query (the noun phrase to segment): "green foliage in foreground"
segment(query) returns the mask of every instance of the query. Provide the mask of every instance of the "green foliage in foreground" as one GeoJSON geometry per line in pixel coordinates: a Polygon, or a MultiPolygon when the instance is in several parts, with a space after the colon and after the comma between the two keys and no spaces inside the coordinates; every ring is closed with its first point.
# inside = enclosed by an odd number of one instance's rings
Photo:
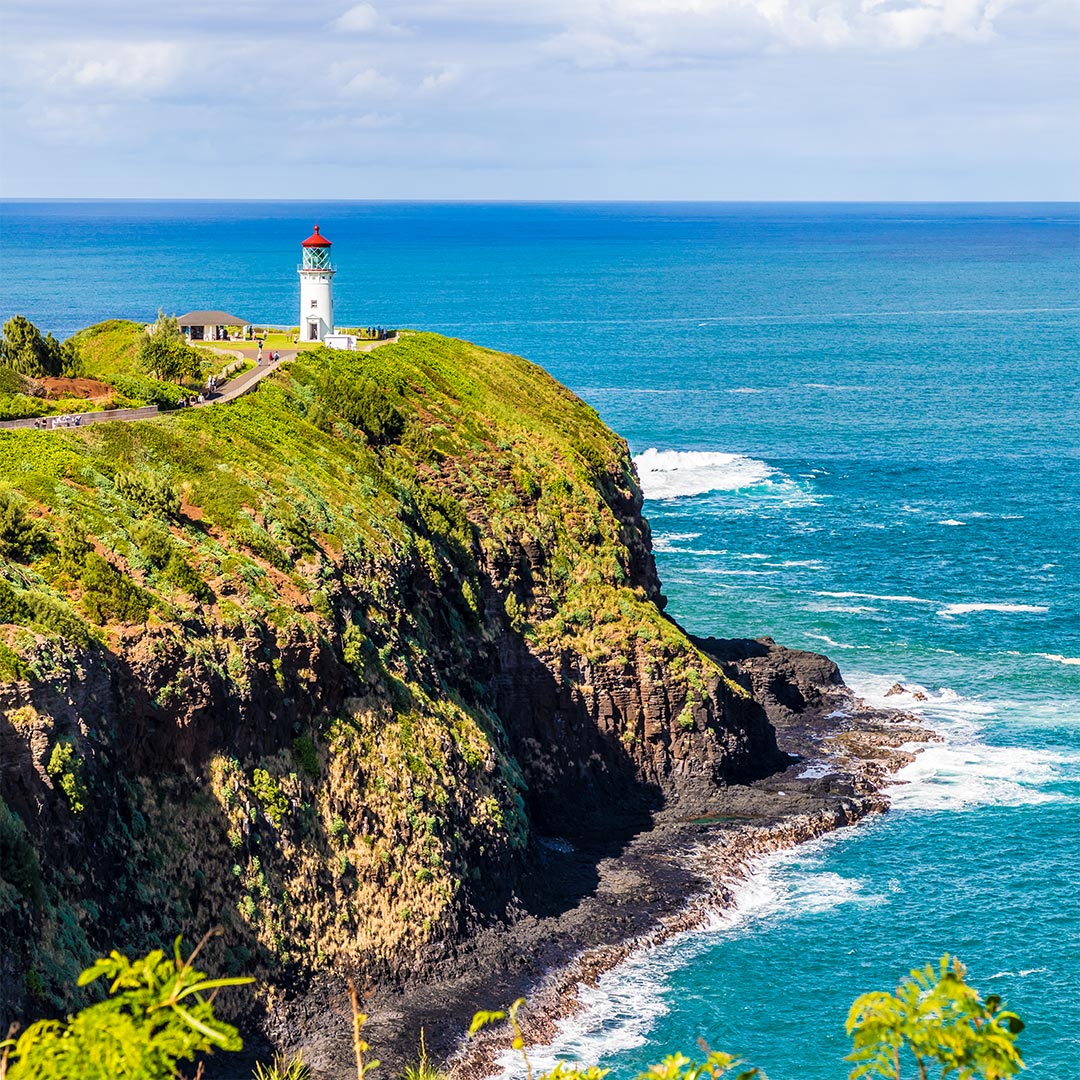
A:
{"type": "Polygon", "coordinates": [[[243,1048],[237,1029],[215,1017],[213,999],[218,989],[253,982],[250,978],[209,979],[191,965],[198,948],[184,961],[177,938],[172,959],[159,949],[134,962],[114,951],[84,971],[77,980],[81,987],[104,977],[111,980],[108,999],[84,1009],[64,1022],[47,1020],[34,1023],[17,1039],[4,1042],[0,1076],[6,1063],[8,1080],[113,1080],[122,1076],[150,1080],[178,1076],[178,1063],[218,1049],[230,1051],[243,1048]]]}
{"type": "Polygon", "coordinates": [[[959,1080],[975,1077],[997,1080],[1014,1076],[1024,1066],[1014,1040],[1025,1026],[1016,1014],[1005,1010],[999,996],[991,995],[984,1002],[976,990],[965,982],[966,969],[960,961],[945,954],[936,969],[931,965],[912,970],[894,993],[872,992],[860,996],[851,1008],[845,1029],[853,1037],[854,1050],[847,1060],[857,1063],[848,1080],[871,1076],[899,1080],[905,1050],[914,1058],[920,1078],[928,1077],[927,1065],[935,1065],[935,1075],[945,1078],[955,1073],[959,1080]]]}
{"type": "MultiPolygon", "coordinates": [[[[178,1063],[215,1050],[238,1050],[243,1047],[236,1029],[214,1016],[214,998],[219,988],[252,983],[250,978],[209,979],[191,965],[202,944],[184,961],[177,937],[172,960],[159,949],[134,963],[115,951],[85,970],[78,979],[80,987],[105,976],[112,980],[107,999],[68,1018],[67,1022],[39,1021],[19,1037],[0,1044],[0,1078],[11,1080],[113,1080],[116,1076],[160,1080],[178,1076],[178,1063]]],[[[857,1063],[848,1080],[876,1076],[899,1080],[902,1050],[911,1051],[921,1080],[928,1079],[930,1065],[941,1078],[1007,1080],[1025,1067],[1014,1041],[1025,1025],[993,995],[984,1000],[965,981],[965,966],[946,953],[937,966],[913,970],[893,994],[878,991],[862,995],[853,1005],[846,1025],[856,1047],[848,1059],[857,1063]]],[[[767,1080],[761,1071],[700,1043],[704,1058],[695,1061],[678,1052],[638,1074],[635,1080],[767,1080]]],[[[486,1027],[505,1022],[511,1030],[511,1048],[521,1054],[529,1080],[602,1080],[611,1070],[563,1061],[543,1074],[534,1074],[518,1014],[526,1002],[520,998],[505,1010],[477,1011],[467,1032],[470,1037],[486,1027]]],[[[253,1080],[307,1080],[310,1074],[301,1057],[277,1057],[271,1065],[257,1065],[253,1080]]],[[[350,982],[358,1078],[378,1067],[378,1061],[363,1062],[369,1047],[360,1034],[367,1017],[359,1011],[357,993],[350,982]]],[[[420,1060],[406,1069],[405,1080],[445,1080],[445,1074],[429,1061],[422,1033],[420,1060]]]]}

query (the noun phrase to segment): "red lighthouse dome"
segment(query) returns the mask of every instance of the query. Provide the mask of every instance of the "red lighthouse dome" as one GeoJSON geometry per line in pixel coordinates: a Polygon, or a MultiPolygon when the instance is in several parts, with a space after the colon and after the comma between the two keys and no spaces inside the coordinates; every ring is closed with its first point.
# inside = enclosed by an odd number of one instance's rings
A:
{"type": "Polygon", "coordinates": [[[305,248],[318,247],[331,247],[331,242],[320,234],[319,225],[316,224],[312,235],[303,241],[301,246],[305,248]]]}

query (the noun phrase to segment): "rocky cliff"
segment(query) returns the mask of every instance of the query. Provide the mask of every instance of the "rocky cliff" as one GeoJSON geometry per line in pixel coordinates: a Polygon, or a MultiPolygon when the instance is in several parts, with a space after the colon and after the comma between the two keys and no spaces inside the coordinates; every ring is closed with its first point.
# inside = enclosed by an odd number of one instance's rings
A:
{"type": "Polygon", "coordinates": [[[221,924],[208,966],[257,974],[268,1002],[334,971],[389,984],[444,963],[462,939],[519,911],[522,882],[535,872],[545,838],[632,827],[660,805],[705,806],[720,787],[765,776],[787,763],[753,689],[666,618],[629,450],[586,405],[528,362],[434,335],[413,334],[372,354],[306,353],[247,398],[229,405],[80,430],[0,432],[0,920],[0,1021],[77,1005],[72,975],[97,952],[114,947],[135,951],[221,924]]]}

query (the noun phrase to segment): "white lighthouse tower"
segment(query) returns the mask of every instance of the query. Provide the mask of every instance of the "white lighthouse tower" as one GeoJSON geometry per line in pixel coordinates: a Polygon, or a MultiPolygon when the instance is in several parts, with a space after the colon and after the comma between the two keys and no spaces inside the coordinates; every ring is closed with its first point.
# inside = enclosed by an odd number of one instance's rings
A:
{"type": "Polygon", "coordinates": [[[334,318],[332,281],[335,271],[331,264],[330,252],[331,242],[321,235],[317,223],[312,235],[302,242],[302,262],[298,270],[300,278],[300,314],[299,323],[301,340],[320,341],[334,330],[334,318]]]}

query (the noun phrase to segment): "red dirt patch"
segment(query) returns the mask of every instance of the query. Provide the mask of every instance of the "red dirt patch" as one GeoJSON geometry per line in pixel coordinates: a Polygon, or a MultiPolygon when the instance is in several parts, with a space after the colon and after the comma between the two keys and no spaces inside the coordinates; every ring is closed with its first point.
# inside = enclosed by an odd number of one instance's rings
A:
{"type": "Polygon", "coordinates": [[[46,392],[46,396],[53,399],[66,398],[80,398],[90,400],[107,399],[114,394],[113,388],[97,380],[85,377],[71,378],[43,378],[39,380],[46,392]]]}

